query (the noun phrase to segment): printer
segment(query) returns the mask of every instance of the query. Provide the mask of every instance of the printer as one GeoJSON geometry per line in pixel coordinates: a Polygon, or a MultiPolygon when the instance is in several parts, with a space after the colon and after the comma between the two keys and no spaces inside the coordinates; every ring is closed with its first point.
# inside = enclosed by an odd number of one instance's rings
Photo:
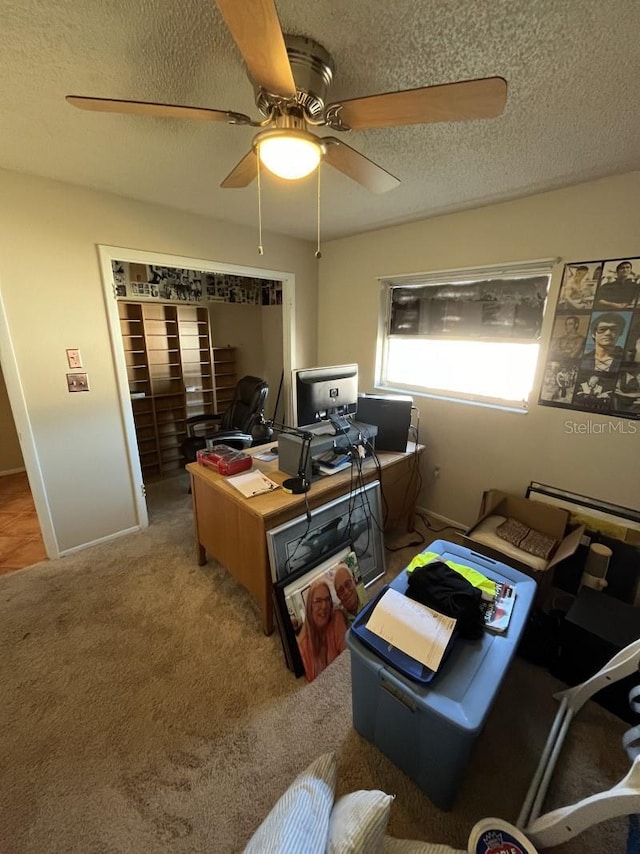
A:
{"type": "MultiPolygon", "coordinates": [[[[362,445],[367,453],[375,444],[375,438],[378,432],[376,426],[349,420],[349,426],[343,431],[334,432],[333,427],[329,424],[315,425],[307,431],[312,434],[306,468],[304,473],[307,480],[311,481],[313,472],[313,462],[314,458],[334,449],[337,453],[344,453],[354,446],[362,445]]],[[[298,475],[302,460],[304,439],[300,436],[290,433],[281,433],[278,438],[279,470],[294,475],[298,475]]]]}

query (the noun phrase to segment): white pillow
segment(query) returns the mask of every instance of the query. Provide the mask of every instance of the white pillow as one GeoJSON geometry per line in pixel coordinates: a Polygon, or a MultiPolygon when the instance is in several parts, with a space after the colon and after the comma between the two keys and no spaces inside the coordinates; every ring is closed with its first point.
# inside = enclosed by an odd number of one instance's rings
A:
{"type": "Polygon", "coordinates": [[[397,839],[389,836],[385,836],[383,841],[382,854],[467,854],[467,850],[454,849],[449,846],[445,845],[430,843],[414,840],[397,839]]]}
{"type": "Polygon", "coordinates": [[[299,775],[276,803],[245,848],[245,854],[320,854],[324,854],[327,843],[331,811],[333,807],[337,764],[335,754],[331,753],[321,756],[299,775]]]}
{"type": "Polygon", "coordinates": [[[330,820],[327,854],[376,854],[381,851],[383,837],[388,823],[390,808],[393,797],[379,790],[361,790],[342,796],[333,807],[330,820]]]}

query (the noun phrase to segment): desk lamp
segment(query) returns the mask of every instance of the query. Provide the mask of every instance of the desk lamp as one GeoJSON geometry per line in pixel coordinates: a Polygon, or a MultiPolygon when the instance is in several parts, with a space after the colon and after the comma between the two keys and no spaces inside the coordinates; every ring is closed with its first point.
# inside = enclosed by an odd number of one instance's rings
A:
{"type": "Polygon", "coordinates": [[[305,494],[310,488],[311,484],[307,476],[307,468],[313,434],[307,431],[295,430],[291,429],[285,432],[291,432],[303,439],[302,440],[298,469],[298,473],[296,477],[287,479],[282,483],[282,489],[289,494],[305,494]]]}

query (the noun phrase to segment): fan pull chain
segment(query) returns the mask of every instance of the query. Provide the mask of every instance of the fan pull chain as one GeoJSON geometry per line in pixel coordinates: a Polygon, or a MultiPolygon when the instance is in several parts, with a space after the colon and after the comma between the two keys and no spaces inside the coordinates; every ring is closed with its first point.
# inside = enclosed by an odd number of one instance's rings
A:
{"type": "Polygon", "coordinates": [[[262,223],[261,200],[261,163],[259,153],[257,155],[257,177],[258,199],[258,226],[259,230],[258,253],[261,257],[264,253],[262,242],[262,223]]]}
{"type": "Polygon", "coordinates": [[[322,164],[320,163],[317,169],[317,247],[314,258],[319,259],[322,257],[320,249],[320,215],[321,181],[320,177],[322,164]]]}

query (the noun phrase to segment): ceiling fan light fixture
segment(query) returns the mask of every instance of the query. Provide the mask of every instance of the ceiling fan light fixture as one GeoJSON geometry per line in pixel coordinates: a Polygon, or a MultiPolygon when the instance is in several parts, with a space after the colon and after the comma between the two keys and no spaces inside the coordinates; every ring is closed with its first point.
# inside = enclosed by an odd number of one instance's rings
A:
{"type": "Polygon", "coordinates": [[[254,141],[254,148],[257,152],[261,162],[267,169],[277,176],[287,180],[294,180],[302,178],[312,173],[319,165],[323,152],[322,145],[316,136],[306,131],[295,129],[276,129],[261,132],[254,141]]]}

